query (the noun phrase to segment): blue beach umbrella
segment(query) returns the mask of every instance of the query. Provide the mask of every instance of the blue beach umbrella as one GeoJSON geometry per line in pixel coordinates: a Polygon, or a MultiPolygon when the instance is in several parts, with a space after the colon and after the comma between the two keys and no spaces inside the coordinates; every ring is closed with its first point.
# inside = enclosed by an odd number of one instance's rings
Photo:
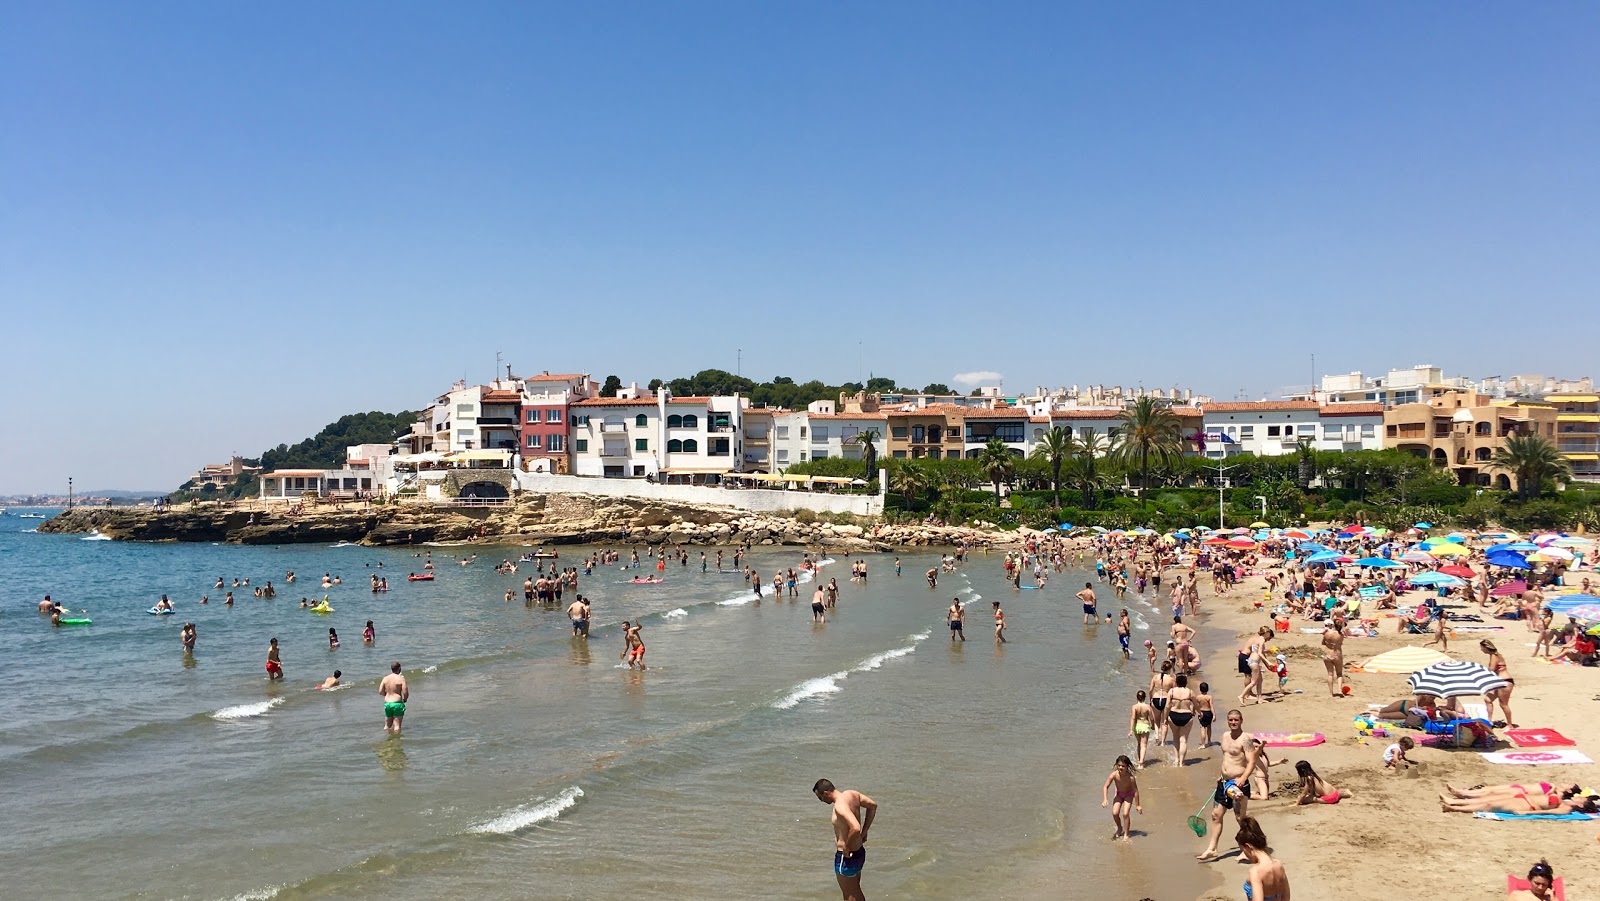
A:
{"type": "Polygon", "coordinates": [[[1567,613],[1572,609],[1586,606],[1600,604],[1600,597],[1582,594],[1572,594],[1555,598],[1546,602],[1544,606],[1556,612],[1567,613]]]}
{"type": "Polygon", "coordinates": [[[1540,546],[1531,542],[1516,542],[1492,547],[1488,550],[1491,553],[1497,550],[1507,550],[1522,553],[1528,553],[1538,551],[1540,546]]]}
{"type": "Polygon", "coordinates": [[[1424,522],[1418,522],[1414,524],[1414,528],[1421,529],[1430,529],[1434,527],[1430,524],[1432,523],[1424,522]]]}
{"type": "Polygon", "coordinates": [[[1389,559],[1378,557],[1366,557],[1357,560],[1356,564],[1361,567],[1384,568],[1400,568],[1404,565],[1389,559]]]}
{"type": "Polygon", "coordinates": [[[1595,622],[1600,621],[1600,604],[1585,604],[1560,610],[1572,619],[1588,622],[1595,622]]]}
{"type": "Polygon", "coordinates": [[[1336,551],[1329,550],[1315,553],[1308,557],[1305,562],[1309,564],[1316,564],[1334,562],[1344,555],[1336,551]]]}
{"type": "Polygon", "coordinates": [[[1417,586],[1445,586],[1452,587],[1464,584],[1462,580],[1457,577],[1442,573],[1434,572],[1428,572],[1409,579],[1410,584],[1417,586]]]}
{"type": "Polygon", "coordinates": [[[1305,542],[1297,546],[1297,551],[1304,552],[1315,553],[1332,551],[1332,549],[1323,544],[1311,542],[1305,542]]]}
{"type": "Polygon", "coordinates": [[[1070,523],[1062,523],[1057,527],[1062,531],[1070,531],[1074,526],[1070,523]]]}
{"type": "Polygon", "coordinates": [[[1489,552],[1487,559],[1488,565],[1517,569],[1531,569],[1523,555],[1510,551],[1489,552]]]}

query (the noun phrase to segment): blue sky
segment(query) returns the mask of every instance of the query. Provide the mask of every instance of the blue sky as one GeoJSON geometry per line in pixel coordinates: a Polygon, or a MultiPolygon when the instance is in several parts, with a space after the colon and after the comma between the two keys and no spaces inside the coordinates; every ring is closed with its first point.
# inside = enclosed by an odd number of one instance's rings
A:
{"type": "Polygon", "coordinates": [[[0,44],[0,291],[8,316],[0,373],[21,404],[0,447],[0,493],[54,489],[71,473],[82,487],[169,488],[200,464],[302,438],[345,411],[415,407],[457,378],[488,379],[498,350],[521,372],[585,370],[641,382],[743,363],[743,374],[846,381],[871,371],[917,385],[973,371],[999,371],[1007,384],[1182,384],[1220,396],[1269,394],[1321,372],[1436,364],[1453,373],[1592,375],[1600,266],[1600,7],[1592,4],[932,4],[926,3],[158,4],[12,4],[0,44]]]}

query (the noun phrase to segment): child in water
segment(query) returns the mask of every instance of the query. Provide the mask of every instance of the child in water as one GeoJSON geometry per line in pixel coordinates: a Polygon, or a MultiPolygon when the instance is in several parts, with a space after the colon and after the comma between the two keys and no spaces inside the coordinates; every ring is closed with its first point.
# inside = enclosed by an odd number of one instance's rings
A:
{"type": "Polygon", "coordinates": [[[328,639],[329,643],[330,651],[338,650],[340,643],[335,628],[330,627],[328,639]]]}
{"type": "Polygon", "coordinates": [[[1110,806],[1116,830],[1112,839],[1131,839],[1131,811],[1142,812],[1137,781],[1131,760],[1125,755],[1120,755],[1116,759],[1114,768],[1103,786],[1102,808],[1110,806]],[[1117,788],[1113,799],[1110,794],[1113,784],[1117,788]]]}

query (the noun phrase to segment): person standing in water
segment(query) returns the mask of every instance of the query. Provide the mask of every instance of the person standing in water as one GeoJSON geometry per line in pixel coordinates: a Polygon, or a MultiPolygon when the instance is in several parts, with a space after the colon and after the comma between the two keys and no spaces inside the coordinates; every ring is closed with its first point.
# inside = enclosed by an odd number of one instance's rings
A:
{"type": "Polygon", "coordinates": [[[193,654],[196,644],[196,626],[192,623],[185,623],[182,629],[180,639],[186,656],[193,654]]]}
{"type": "Polygon", "coordinates": [[[375,644],[375,628],[372,620],[367,620],[363,634],[363,643],[369,646],[375,644]]]}
{"type": "Polygon", "coordinates": [[[823,586],[819,584],[814,590],[811,606],[812,614],[814,623],[825,623],[826,598],[826,594],[823,586]]]}
{"type": "Polygon", "coordinates": [[[385,731],[397,735],[401,733],[409,695],[409,688],[402,674],[402,665],[396,661],[391,663],[391,672],[381,680],[378,690],[384,701],[385,731]]]}
{"type": "Polygon", "coordinates": [[[1085,588],[1076,594],[1082,605],[1084,620],[1084,624],[1095,624],[1097,620],[1097,597],[1091,583],[1085,582],[1085,588]]]}
{"type": "Polygon", "coordinates": [[[269,677],[269,682],[285,678],[281,662],[278,639],[275,637],[270,640],[265,667],[269,677]]]}
{"type": "Polygon", "coordinates": [[[586,639],[588,634],[589,620],[589,610],[586,599],[580,594],[575,601],[566,609],[572,628],[572,634],[574,638],[586,639]]]}
{"type": "Polygon", "coordinates": [[[950,631],[951,641],[955,642],[959,636],[960,641],[965,642],[964,630],[964,620],[965,612],[959,598],[953,598],[953,602],[947,613],[947,619],[950,631]]]}
{"type": "Polygon", "coordinates": [[[1004,635],[1006,625],[1004,615],[999,601],[992,601],[995,621],[995,639],[997,644],[1002,644],[1008,642],[1004,635]]]}
{"type": "Polygon", "coordinates": [[[835,836],[834,872],[844,901],[866,901],[860,882],[866,859],[865,844],[878,807],[873,799],[856,790],[839,790],[827,779],[820,779],[813,785],[813,792],[820,801],[832,807],[831,822],[835,836]]]}
{"type": "Polygon", "coordinates": [[[1131,657],[1130,649],[1131,625],[1129,611],[1125,608],[1121,610],[1117,626],[1117,633],[1121,651],[1126,661],[1131,657]]]}
{"type": "Polygon", "coordinates": [[[636,666],[641,671],[647,668],[644,663],[645,645],[640,634],[641,626],[637,621],[631,625],[625,621],[624,628],[625,647],[623,656],[631,670],[636,666]]]}

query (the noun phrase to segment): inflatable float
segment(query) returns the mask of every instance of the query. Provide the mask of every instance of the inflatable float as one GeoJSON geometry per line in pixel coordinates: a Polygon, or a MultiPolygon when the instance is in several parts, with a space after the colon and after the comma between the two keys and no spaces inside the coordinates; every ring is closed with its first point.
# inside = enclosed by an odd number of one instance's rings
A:
{"type": "Polygon", "coordinates": [[[310,612],[314,613],[323,614],[334,612],[334,608],[325,603],[324,603],[308,608],[310,612]]]}
{"type": "Polygon", "coordinates": [[[1300,733],[1262,732],[1253,734],[1267,746],[1274,747],[1309,747],[1322,744],[1325,740],[1323,733],[1300,733]]]}
{"type": "Polygon", "coordinates": [[[436,577],[432,574],[411,574],[407,577],[409,581],[413,582],[424,581],[433,581],[436,577]]]}
{"type": "Polygon", "coordinates": [[[627,581],[632,584],[659,584],[665,581],[664,579],[647,579],[635,578],[627,581]]]}
{"type": "Polygon", "coordinates": [[[57,621],[58,624],[63,626],[70,625],[87,625],[92,624],[92,619],[84,617],[78,618],[62,618],[57,621]]]}
{"type": "Polygon", "coordinates": [[[161,609],[157,607],[152,607],[147,610],[147,613],[151,615],[170,615],[175,613],[175,609],[161,609]]]}

